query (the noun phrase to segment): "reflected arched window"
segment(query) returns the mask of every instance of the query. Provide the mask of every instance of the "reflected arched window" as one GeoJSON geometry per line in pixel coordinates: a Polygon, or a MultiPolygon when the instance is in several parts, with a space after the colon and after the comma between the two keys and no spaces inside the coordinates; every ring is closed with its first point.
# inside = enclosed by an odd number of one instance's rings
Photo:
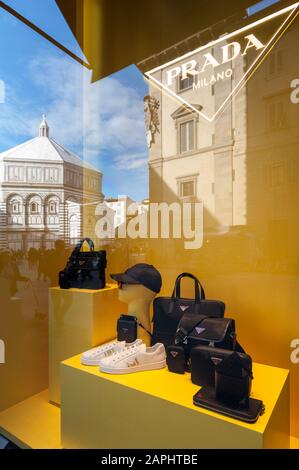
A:
{"type": "Polygon", "coordinates": [[[11,206],[11,210],[13,214],[19,214],[20,212],[20,202],[16,200],[14,200],[13,202],[12,200],[11,206]]]}
{"type": "Polygon", "coordinates": [[[32,202],[31,205],[31,213],[38,213],[38,204],[36,202],[32,202]]]}
{"type": "Polygon", "coordinates": [[[80,229],[78,217],[76,214],[72,214],[69,220],[69,236],[71,239],[78,238],[80,235],[80,229]]]}
{"type": "Polygon", "coordinates": [[[57,206],[56,202],[51,201],[49,205],[49,213],[54,214],[58,213],[57,212],[57,206]]]}

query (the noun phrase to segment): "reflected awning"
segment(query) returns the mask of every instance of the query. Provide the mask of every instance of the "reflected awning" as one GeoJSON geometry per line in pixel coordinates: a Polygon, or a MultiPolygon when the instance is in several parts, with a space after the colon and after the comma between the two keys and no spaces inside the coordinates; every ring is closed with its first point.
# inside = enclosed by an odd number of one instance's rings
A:
{"type": "Polygon", "coordinates": [[[254,3],[252,0],[229,0],[222,2],[215,0],[190,0],[186,2],[181,0],[55,0],[73,32],[93,70],[93,81],[103,78],[129,65],[138,63],[168,48],[190,36],[224,19],[234,15],[241,17],[245,15],[245,9],[254,3]]]}

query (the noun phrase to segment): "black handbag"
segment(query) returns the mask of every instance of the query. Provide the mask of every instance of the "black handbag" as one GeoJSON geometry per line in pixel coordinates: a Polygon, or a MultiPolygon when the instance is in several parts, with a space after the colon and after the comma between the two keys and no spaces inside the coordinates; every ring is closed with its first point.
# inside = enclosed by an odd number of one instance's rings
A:
{"type": "Polygon", "coordinates": [[[66,267],[61,271],[59,273],[59,286],[64,289],[73,288],[98,290],[105,287],[105,270],[107,263],[105,250],[94,251],[94,244],[92,240],[88,238],[84,238],[79,241],[68,260],[66,267]],[[86,240],[90,248],[90,251],[86,252],[81,251],[81,247],[86,240]]]}
{"type": "Polygon", "coordinates": [[[179,323],[183,315],[188,312],[209,317],[217,317],[222,318],[225,310],[225,305],[222,301],[216,300],[206,300],[204,290],[201,284],[197,278],[191,274],[187,273],[181,273],[176,279],[174,288],[171,297],[159,297],[154,300],[153,307],[154,314],[153,317],[153,324],[152,345],[158,342],[162,343],[166,346],[174,344],[176,331],[179,323]],[[181,290],[180,286],[181,280],[186,277],[191,278],[194,282],[194,290],[195,292],[194,299],[181,298],[181,290]]]}
{"type": "MultiPolygon", "coordinates": [[[[217,366],[229,357],[230,357],[233,351],[225,349],[206,346],[196,346],[191,349],[191,381],[195,384],[202,386],[215,386],[215,373],[217,366]]],[[[252,362],[251,357],[244,353],[237,352],[238,356],[244,361],[246,369],[252,371],[252,362]]]]}

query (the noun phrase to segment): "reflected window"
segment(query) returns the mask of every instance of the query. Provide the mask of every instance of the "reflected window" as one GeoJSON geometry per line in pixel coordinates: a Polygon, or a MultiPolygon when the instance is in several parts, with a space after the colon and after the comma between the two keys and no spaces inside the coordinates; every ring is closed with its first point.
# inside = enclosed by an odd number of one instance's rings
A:
{"type": "Polygon", "coordinates": [[[180,153],[191,151],[195,149],[195,121],[193,120],[189,120],[191,121],[184,122],[179,125],[180,133],[179,131],[180,149],[180,153]]]}
{"type": "Polygon", "coordinates": [[[282,186],[284,183],[284,167],[282,163],[274,165],[273,164],[270,168],[270,186],[273,187],[282,186]]]}
{"type": "Polygon", "coordinates": [[[181,192],[180,196],[183,197],[188,197],[193,196],[195,195],[194,186],[195,188],[194,181],[187,181],[189,182],[185,182],[181,183],[181,192]]]}
{"type": "Polygon", "coordinates": [[[283,53],[281,49],[280,50],[276,50],[271,53],[268,58],[267,65],[267,74],[268,78],[272,78],[272,77],[281,73],[283,69],[283,53]]]}
{"type": "Polygon", "coordinates": [[[13,201],[11,206],[12,208],[12,213],[15,214],[19,214],[20,212],[20,203],[17,201],[13,201]]]}
{"type": "Polygon", "coordinates": [[[192,175],[185,176],[181,177],[178,177],[177,180],[178,194],[179,198],[193,198],[197,196],[197,182],[198,174],[194,174],[192,175]]]}
{"type": "Polygon", "coordinates": [[[266,103],[266,127],[268,131],[272,131],[281,129],[287,126],[287,117],[285,104],[282,99],[277,99],[275,100],[271,100],[266,103]]]}
{"type": "Polygon", "coordinates": [[[178,79],[178,91],[181,92],[189,89],[193,87],[194,77],[195,76],[188,75],[187,78],[183,79],[181,74],[178,79]]]}
{"type": "Polygon", "coordinates": [[[38,204],[36,202],[32,202],[34,203],[31,203],[31,213],[38,213],[38,204]]]}
{"type": "Polygon", "coordinates": [[[57,206],[55,202],[50,202],[49,207],[49,212],[52,214],[56,214],[57,212],[57,206]]]}

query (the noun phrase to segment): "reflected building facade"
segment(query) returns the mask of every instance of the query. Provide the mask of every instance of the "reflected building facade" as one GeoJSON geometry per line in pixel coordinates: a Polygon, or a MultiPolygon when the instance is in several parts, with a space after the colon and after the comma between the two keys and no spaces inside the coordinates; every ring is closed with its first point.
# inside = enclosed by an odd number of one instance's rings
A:
{"type": "Polygon", "coordinates": [[[297,78],[298,62],[297,46],[299,37],[299,24],[297,19],[282,37],[265,61],[252,77],[248,84],[247,91],[247,138],[248,142],[247,155],[247,204],[248,224],[256,233],[259,255],[259,268],[268,271],[283,273],[298,274],[299,257],[297,248],[299,187],[299,160],[298,156],[299,138],[299,105],[292,104],[290,98],[291,90],[290,86],[292,79],[297,78]]]}
{"type": "MultiPolygon", "coordinates": [[[[150,96],[159,102],[158,113],[160,132],[155,134],[155,142],[149,149],[150,201],[195,201],[203,202],[206,215],[206,227],[217,227],[224,230],[228,227],[246,223],[246,169],[244,164],[246,156],[246,89],[243,89],[225,109],[218,118],[210,122],[185,104],[181,103],[166,92],[161,90],[150,80],[150,96]]],[[[224,97],[230,93],[244,73],[244,58],[241,54],[236,60],[214,68],[214,77],[224,77],[216,81],[210,86],[197,87],[197,80],[191,74],[184,79],[180,73],[173,81],[169,89],[196,109],[212,116],[219,107],[224,97]],[[229,68],[230,74],[224,75],[229,68]]],[[[171,64],[153,74],[154,78],[165,84],[167,73],[175,66],[171,64]]],[[[187,51],[194,49],[194,38],[185,41],[180,47],[174,46],[175,50],[187,51]]],[[[203,54],[199,51],[187,59],[200,62],[203,54]]],[[[153,66],[153,58],[141,64],[143,71],[153,66]]],[[[204,50],[216,57],[221,51],[211,47],[204,50]]],[[[179,68],[187,60],[183,58],[174,65],[179,68]]],[[[173,51],[165,51],[164,59],[165,63],[173,51]]]]}
{"type": "Polygon", "coordinates": [[[0,247],[26,251],[31,248],[53,248],[55,239],[61,239],[71,244],[77,241],[82,235],[82,204],[99,202],[103,201],[102,186],[102,173],[83,161],[76,155],[65,148],[50,137],[50,130],[44,115],[39,128],[38,136],[0,154],[0,247]]]}

